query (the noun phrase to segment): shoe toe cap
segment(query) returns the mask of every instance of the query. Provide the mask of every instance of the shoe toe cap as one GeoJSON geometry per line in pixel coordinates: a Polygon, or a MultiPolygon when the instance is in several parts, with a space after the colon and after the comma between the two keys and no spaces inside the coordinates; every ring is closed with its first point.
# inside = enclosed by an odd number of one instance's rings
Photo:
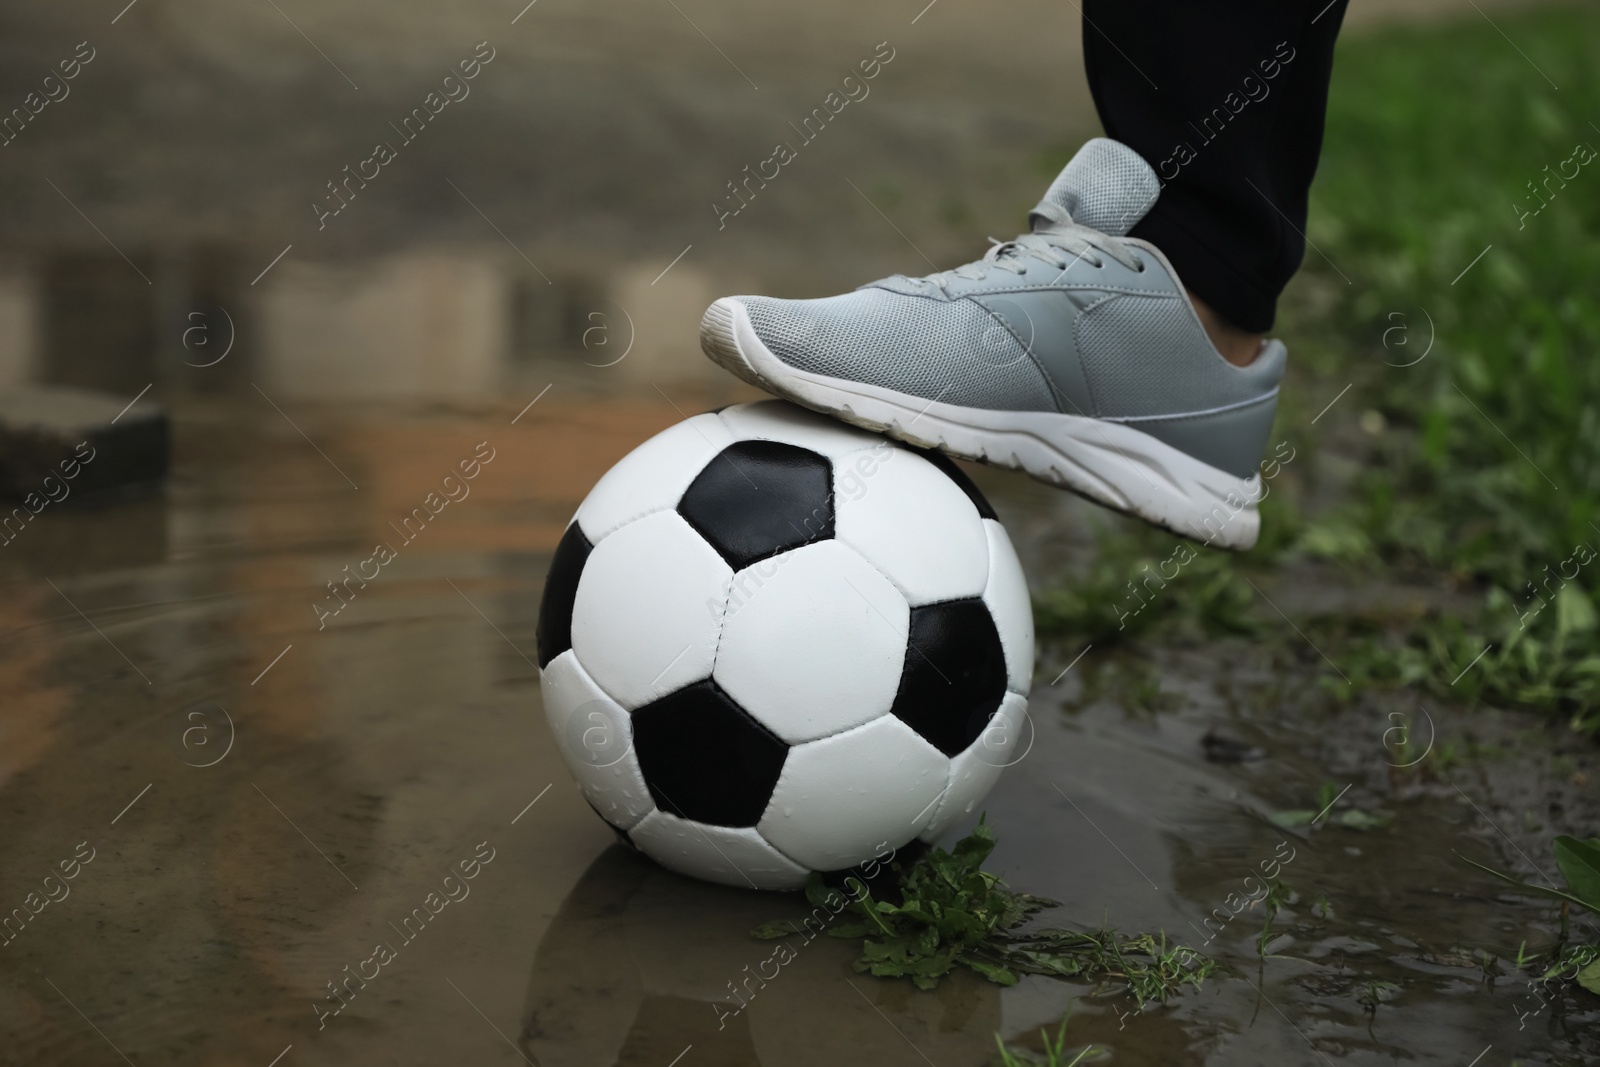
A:
{"type": "Polygon", "coordinates": [[[773,357],[795,370],[873,385],[924,398],[977,407],[1044,410],[1053,409],[1047,384],[1021,344],[989,313],[971,301],[936,300],[872,287],[837,296],[797,301],[749,295],[722,299],[708,310],[701,335],[709,356],[739,374],[734,307],[740,305],[755,336],[773,357]]]}

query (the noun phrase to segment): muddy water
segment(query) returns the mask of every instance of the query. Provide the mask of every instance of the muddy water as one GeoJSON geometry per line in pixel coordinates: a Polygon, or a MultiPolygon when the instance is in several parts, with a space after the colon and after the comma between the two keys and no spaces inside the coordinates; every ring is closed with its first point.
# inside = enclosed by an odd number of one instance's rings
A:
{"type": "MultiPolygon", "coordinates": [[[[1020,1041],[1071,1006],[1070,1044],[1099,1044],[1125,1064],[1578,1064],[1600,1057],[1594,998],[1538,1001],[1504,971],[1490,983],[1473,953],[1551,937],[1550,912],[1502,899],[1449,852],[1526,868],[1515,849],[1546,857],[1548,836],[1593,816],[1594,758],[1519,718],[1432,708],[1436,745],[1455,754],[1436,777],[1389,766],[1387,704],[1325,697],[1312,650],[1265,644],[1165,648],[1149,662],[1092,649],[1057,679],[1081,648],[1042,646],[1024,758],[1006,772],[986,808],[1002,840],[992,862],[1017,887],[1063,901],[1059,921],[1165,931],[1231,962],[1231,971],[1163,1009],[1040,980],[1005,990],[959,975],[931,994],[852,973],[845,944],[818,939],[735,1014],[714,1006],[770,952],[747,929],[797,909],[794,898],[702,886],[663,872],[617,846],[574,789],[544,729],[531,647],[546,554],[578,498],[611,461],[679,415],[668,403],[590,402],[552,394],[518,418],[525,397],[497,406],[293,411],[325,457],[275,415],[218,405],[179,410],[176,476],[164,497],[51,516],[6,549],[0,656],[0,901],[40,909],[0,951],[0,1063],[340,1064],[517,1063],[580,1065],[931,1063],[944,1067],[988,1063],[996,1032],[1020,1041]],[[1337,807],[1394,814],[1388,830],[1278,830],[1269,813],[1313,806],[1324,782],[1345,790],[1337,807]],[[1267,960],[1256,955],[1261,913],[1228,905],[1275,857],[1300,899],[1277,918],[1267,960]],[[491,454],[470,486],[407,543],[392,527],[462,460],[491,454]],[[369,556],[378,539],[397,547],[377,578],[337,599],[326,585],[369,556]],[[66,897],[40,906],[42,879],[66,862],[66,897]]],[[[1030,484],[999,475],[984,478],[1035,579],[1083,546],[1086,509],[1030,484]]],[[[677,396],[687,411],[733,396],[677,396]]]]}

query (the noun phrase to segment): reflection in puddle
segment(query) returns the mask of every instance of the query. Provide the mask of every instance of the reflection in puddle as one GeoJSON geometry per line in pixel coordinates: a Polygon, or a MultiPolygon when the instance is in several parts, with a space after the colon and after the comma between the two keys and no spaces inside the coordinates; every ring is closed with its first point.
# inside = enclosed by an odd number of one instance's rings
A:
{"type": "Polygon", "coordinates": [[[761,966],[774,954],[774,944],[749,938],[749,930],[795,907],[794,898],[708,886],[668,873],[619,844],[602,853],[573,887],[540,942],[528,987],[521,1047],[542,1067],[613,1064],[619,1067],[657,1067],[691,1044],[695,1063],[732,1067],[808,1067],[821,1063],[901,1062],[913,1046],[928,1050],[940,1063],[977,1064],[993,1049],[992,1035],[1000,1026],[1000,988],[962,973],[928,995],[908,991],[908,983],[886,983],[851,971],[852,944],[824,937],[797,943],[787,964],[761,966]]]}
{"type": "Polygon", "coordinates": [[[185,393],[241,392],[254,384],[274,399],[310,402],[413,397],[434,399],[483,397],[520,382],[563,380],[593,389],[595,369],[610,371],[600,385],[617,388],[653,381],[708,383],[718,375],[697,350],[699,313],[717,295],[710,280],[688,263],[670,269],[595,264],[588,272],[548,274],[504,247],[455,245],[441,248],[415,248],[358,260],[304,260],[291,253],[252,281],[241,250],[223,245],[137,254],[131,262],[108,250],[54,252],[0,269],[0,387],[34,380],[132,396],[154,382],[153,399],[185,393]]]}

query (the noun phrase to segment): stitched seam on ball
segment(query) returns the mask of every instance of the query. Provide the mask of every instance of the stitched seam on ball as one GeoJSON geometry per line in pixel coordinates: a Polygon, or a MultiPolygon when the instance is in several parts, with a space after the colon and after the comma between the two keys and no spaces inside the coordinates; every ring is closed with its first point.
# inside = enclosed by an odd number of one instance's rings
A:
{"type": "MultiPolygon", "coordinates": [[[[757,825],[751,828],[759,839],[781,857],[803,870],[810,872],[814,869],[808,864],[804,863],[787,853],[779,846],[760,832],[758,819],[757,825]]],[[[777,785],[774,785],[773,796],[777,793],[777,785]]],[[[780,773],[779,785],[783,779],[780,773]]],[[[769,807],[772,801],[769,797],[769,807]]]]}
{"type": "MultiPolygon", "coordinates": [[[[708,675],[708,679],[713,680],[720,653],[720,648],[726,625],[734,580],[737,576],[737,572],[730,569],[730,573],[726,583],[722,608],[718,621],[717,630],[717,636],[713,651],[713,656],[708,675]]],[[[695,534],[704,540],[703,536],[696,529],[695,534]]]]}
{"type": "Polygon", "coordinates": [[[913,840],[920,838],[922,834],[928,832],[944,812],[945,806],[951,801],[951,792],[954,786],[954,757],[946,757],[946,782],[932,807],[932,813],[924,824],[915,830],[913,840]]]}
{"type": "MultiPolygon", "coordinates": [[[[579,522],[580,530],[586,539],[590,539],[592,548],[597,547],[600,541],[618,532],[624,527],[642,519],[666,511],[676,510],[677,502],[670,504],[651,508],[630,516],[614,525],[604,533],[596,536],[591,539],[588,531],[583,529],[579,522]]],[[[578,521],[576,515],[573,521],[578,521]]]]}

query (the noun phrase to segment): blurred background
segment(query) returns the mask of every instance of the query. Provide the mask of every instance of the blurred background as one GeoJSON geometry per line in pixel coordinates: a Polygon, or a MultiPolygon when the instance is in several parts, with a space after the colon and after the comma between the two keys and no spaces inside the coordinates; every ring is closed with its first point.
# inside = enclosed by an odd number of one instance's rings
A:
{"type": "Polygon", "coordinates": [[[995,790],[996,863],[1017,888],[1063,900],[1070,921],[1188,934],[1285,834],[1274,818],[1337,790],[1349,825],[1302,837],[1293,903],[1208,947],[1242,974],[1142,1016],[1085,988],[954,980],[934,995],[853,974],[846,946],[820,944],[729,1032],[714,1025],[723,985],[769,952],[744,932],[794,903],[683,883],[615,850],[548,743],[530,654],[548,551],[599,474],[651,434],[699,410],[757,396],[698,353],[699,315],[719,294],[828,295],[887,274],[955,266],[1022,229],[1027,209],[1097,123],[1083,77],[1076,5],[1023,0],[487,2],[77,0],[5,7],[0,26],[0,431],[13,469],[46,423],[128,433],[166,421],[171,467],[161,484],[63,498],[0,534],[0,907],[28,909],[0,948],[0,1062],[673,1064],[982,1063],[1072,1009],[1072,1047],[1095,1043],[1120,1063],[1593,1063],[1600,1000],[1573,984],[1530,991],[1517,948],[1559,939],[1567,917],[1496,891],[1450,850],[1533,877],[1547,870],[1554,835],[1595,833],[1600,674],[1591,570],[1566,578],[1575,545],[1600,543],[1599,178],[1590,165],[1535,200],[1534,186],[1600,139],[1600,6],[1487,0],[1352,0],[1341,45],[1305,269],[1286,295],[1279,328],[1294,357],[1276,435],[1298,450],[1265,510],[1263,545],[1240,561],[1211,556],[1129,633],[1116,620],[1125,581],[1174,542],[1008,474],[975,471],[1021,549],[1040,619],[1034,750],[995,790]],[[331,982],[483,840],[498,852],[465,901],[334,1020],[317,1020],[331,982]],[[470,490],[348,603],[331,588],[455,467],[484,444],[494,455],[470,490]],[[804,144],[793,128],[874,55],[871,89],[804,144]],[[94,853],[66,899],[34,909],[38,882],[84,841],[94,853]],[[782,141],[799,154],[746,203],[730,190],[782,141]],[[38,387],[91,390],[57,412],[38,387]]]}
{"type": "MultiPolygon", "coordinates": [[[[1069,3],[937,4],[912,23],[905,4],[712,4],[628,3],[603,10],[574,0],[540,0],[521,14],[498,2],[289,5],[141,0],[112,17],[83,2],[16,9],[6,17],[6,89],[16,105],[84,41],[89,60],[58,102],[6,129],[0,289],[0,385],[41,380],[133,394],[153,381],[152,399],[263,392],[297,402],[475,398],[559,380],[565,388],[635,390],[654,379],[721,384],[696,347],[699,311],[725,292],[830,293],[889,272],[969,259],[988,234],[1010,235],[1061,157],[1098,130],[1080,63],[1080,15],[1069,3]],[[791,129],[884,41],[893,57],[857,103],[808,144],[791,129]],[[399,126],[482,41],[494,59],[410,142],[399,126]],[[742,212],[728,187],[783,141],[800,142],[800,156],[742,212]],[[360,165],[381,141],[398,147],[377,178],[360,165]],[[627,354],[606,375],[586,369],[627,354]]],[[[1356,33],[1387,22],[1476,15],[1464,1],[1356,2],[1348,22],[1356,33]]]]}

